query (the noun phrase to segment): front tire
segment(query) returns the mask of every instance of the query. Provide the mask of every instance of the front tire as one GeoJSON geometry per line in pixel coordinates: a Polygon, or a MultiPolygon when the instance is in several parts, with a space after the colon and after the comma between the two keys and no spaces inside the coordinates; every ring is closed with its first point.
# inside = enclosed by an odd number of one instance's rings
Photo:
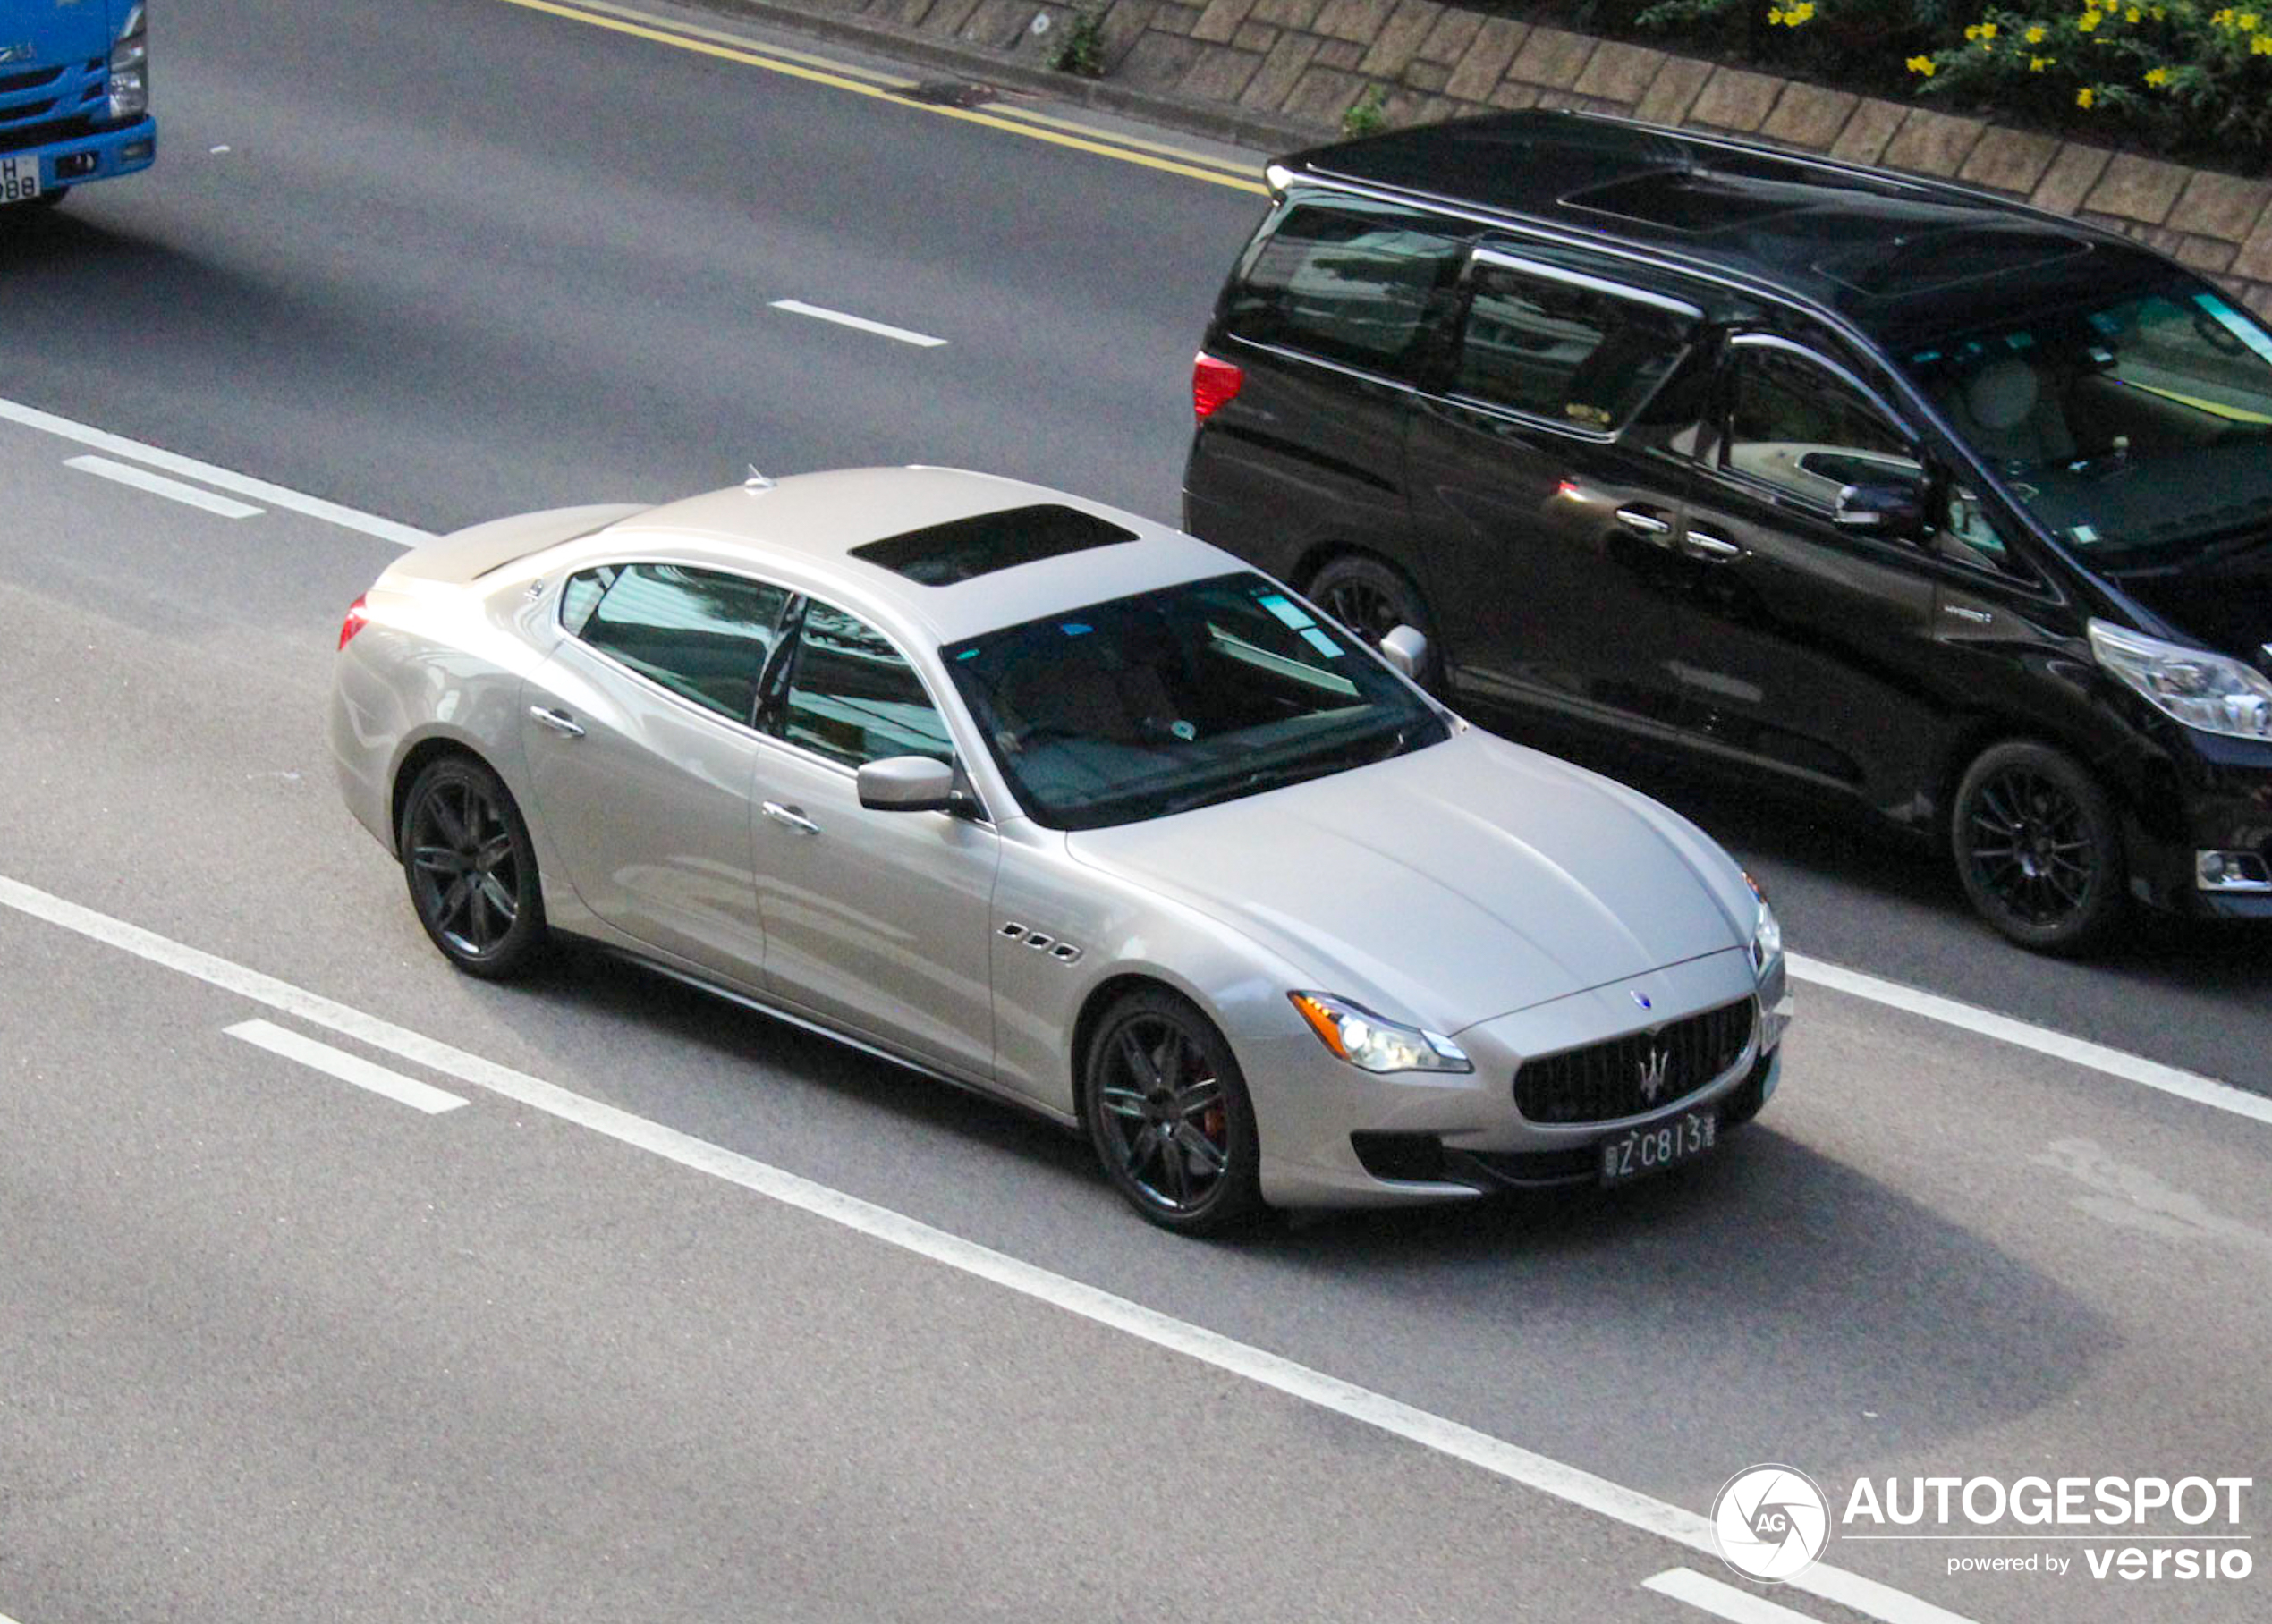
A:
{"type": "Polygon", "coordinates": [[[1441,661],[1431,618],[1418,588],[1398,569],[1370,554],[1350,553],[1328,560],[1310,580],[1306,594],[1338,622],[1373,647],[1399,625],[1409,625],[1428,639],[1428,650],[1420,676],[1420,685],[1431,692],[1440,692],[1441,661]]]}
{"type": "Polygon", "coordinates": [[[1111,1182],[1146,1220],[1174,1232],[1197,1236],[1221,1235],[1248,1227],[1265,1212],[1259,1180],[1259,1138],[1251,1104],[1235,1058],[1214,1025],[1186,1000],[1163,988],[1144,988],[1120,998],[1101,1019],[1084,1061],[1083,1108],[1092,1144],[1111,1182]]]}
{"type": "Polygon", "coordinates": [[[2081,765],[2056,748],[2020,740],[1994,746],[1976,759],[1961,782],[1953,813],[1953,844],[1960,878],[1975,909],[2003,935],[2022,946],[2051,954],[2076,954],[2100,941],[2126,909],[2124,853],[2119,820],[2107,793],[2081,765]]]}
{"type": "Polygon", "coordinates": [[[419,774],[403,802],[397,842],[414,910],[430,939],[455,968],[479,977],[498,980],[521,973],[539,955],[547,939],[533,842],[514,800],[495,772],[469,756],[449,756],[431,763],[419,774]]]}

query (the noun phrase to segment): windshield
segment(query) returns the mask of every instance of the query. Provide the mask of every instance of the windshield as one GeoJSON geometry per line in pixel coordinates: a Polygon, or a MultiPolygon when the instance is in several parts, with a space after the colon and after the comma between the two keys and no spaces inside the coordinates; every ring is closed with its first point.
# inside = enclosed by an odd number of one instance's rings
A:
{"type": "Polygon", "coordinates": [[[1442,740],[1447,731],[1439,717],[1346,632],[1311,613],[1260,575],[1240,573],[1177,586],[1050,616],[947,647],[942,656],[1001,769],[1030,816],[1052,829],[1088,829],[1144,820],[1361,765],[1442,740]]]}
{"type": "Polygon", "coordinates": [[[1962,435],[2048,528],[2086,551],[2169,555],[2205,542],[2272,529],[2272,336],[2251,317],[2197,279],[2175,275],[2157,290],[1987,328],[1915,351],[1906,368],[1962,435]]]}

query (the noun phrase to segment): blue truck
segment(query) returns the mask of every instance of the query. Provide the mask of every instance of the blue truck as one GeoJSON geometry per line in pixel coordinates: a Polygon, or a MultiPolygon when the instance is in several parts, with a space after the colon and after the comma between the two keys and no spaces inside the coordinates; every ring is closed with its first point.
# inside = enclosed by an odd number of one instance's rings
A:
{"type": "Polygon", "coordinates": [[[145,169],[156,160],[157,126],[149,109],[146,6],[140,0],[0,0],[0,209],[12,205],[53,205],[75,186],[145,169]]]}

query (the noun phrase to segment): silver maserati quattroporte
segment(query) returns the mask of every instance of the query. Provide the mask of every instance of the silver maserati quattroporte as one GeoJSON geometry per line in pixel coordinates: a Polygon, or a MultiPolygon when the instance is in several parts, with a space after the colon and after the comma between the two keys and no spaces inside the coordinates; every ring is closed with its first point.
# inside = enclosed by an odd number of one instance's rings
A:
{"type": "Polygon", "coordinates": [[[504,976],[564,933],[1086,1131],[1112,1181],[1145,1217],[1178,1231],[1218,1231],[1266,1207],[1444,1200],[1508,1187],[1623,1180],[1704,1155],[1775,1091],[1788,1005],[1779,926],[1742,870],[1692,825],[1630,789],[1475,730],[1406,680],[1425,649],[1402,628],[1377,653],[1286,588],[1189,536],[1072,495],[982,475],[918,467],[765,479],[662,506],[555,510],[478,526],[407,553],[350,610],[341,633],[329,732],[348,806],[403,867],[416,916],[444,955],[473,975],[504,976]]]}

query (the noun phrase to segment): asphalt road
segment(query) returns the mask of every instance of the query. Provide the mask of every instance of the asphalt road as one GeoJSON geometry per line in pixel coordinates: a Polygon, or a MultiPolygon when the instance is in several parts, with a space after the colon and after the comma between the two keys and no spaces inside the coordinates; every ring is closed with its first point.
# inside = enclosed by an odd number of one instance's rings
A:
{"type": "MultiPolygon", "coordinates": [[[[170,1618],[1259,1617],[1700,1618],[1640,1580],[1711,1560],[1361,1424],[426,1068],[342,1045],[471,1102],[429,1119],[225,1034],[278,1011],[5,905],[0,937],[0,1611],[29,1624],[170,1618]]],[[[417,933],[394,869],[336,805],[318,721],[336,618],[393,548],[277,507],[232,520],[63,466],[88,447],[0,422],[0,876],[278,978],[602,1104],[1693,1511],[1741,1467],[1783,1459],[1837,1486],[1865,1474],[2255,1473],[2268,1434],[2267,1126],[1864,1001],[1806,988],[1783,1095],[1714,1163],[1622,1195],[1318,1222],[1234,1248],[1178,1244],[1125,1216],[1075,1144],[1022,1119],[594,958],[509,990],[450,975],[417,933]]],[[[535,503],[665,494],[768,469],[917,459],[1000,468],[1172,515],[1191,336],[1256,202],[1227,189],[484,1],[168,18],[158,58],[168,151],[160,171],[0,232],[0,395],[429,529],[535,503]],[[923,349],[772,309],[787,297],[949,340],[923,349]]],[[[1843,831],[1674,785],[1770,878],[1801,949],[2270,1091],[2262,943],[2158,931],[2099,967],[2045,965],[1986,940],[1929,874],[1843,831]]],[[[1980,1620],[2260,1619],[2267,1580],[2196,1586],[1946,1574],[1946,1548],[1852,1544],[1832,1560],[1980,1620]]],[[[1854,1616],[1787,1591],[1804,1618],[1854,1616]]]]}

